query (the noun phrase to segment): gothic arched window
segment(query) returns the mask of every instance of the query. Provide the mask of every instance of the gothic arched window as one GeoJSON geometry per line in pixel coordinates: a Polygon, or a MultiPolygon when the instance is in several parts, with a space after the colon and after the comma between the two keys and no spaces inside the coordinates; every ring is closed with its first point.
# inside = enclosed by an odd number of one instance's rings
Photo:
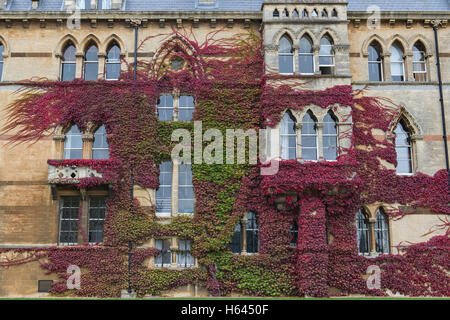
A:
{"type": "Polygon", "coordinates": [[[427,81],[426,55],[426,51],[424,46],[421,41],[417,41],[413,47],[413,53],[412,62],[413,70],[413,74],[415,81],[427,81]]]}
{"type": "Polygon", "coordinates": [[[86,51],[85,55],[84,64],[84,80],[97,80],[98,76],[98,49],[96,45],[95,44],[91,44],[86,51]]]}
{"type": "Polygon", "coordinates": [[[98,128],[94,134],[94,138],[92,150],[92,158],[95,159],[108,159],[109,157],[109,151],[107,139],[107,134],[106,129],[104,125],[103,125],[98,128]]]}
{"type": "Polygon", "coordinates": [[[320,41],[319,58],[319,67],[321,71],[321,74],[326,75],[331,75],[332,73],[332,69],[334,66],[334,56],[333,41],[331,37],[327,34],[327,35],[323,36],[320,41]]]}
{"type": "Polygon", "coordinates": [[[363,209],[359,209],[356,216],[357,237],[358,253],[363,254],[369,254],[370,252],[370,232],[369,227],[368,218],[363,209]]]}
{"type": "Polygon", "coordinates": [[[404,63],[403,50],[401,44],[397,41],[391,45],[390,51],[391,55],[390,59],[391,69],[391,73],[392,81],[404,81],[405,79],[404,63]]]}
{"type": "Polygon", "coordinates": [[[290,111],[286,112],[281,121],[280,131],[281,159],[296,159],[297,155],[297,137],[295,125],[295,120],[290,111]]]}
{"type": "Polygon", "coordinates": [[[279,60],[279,73],[286,74],[291,74],[294,72],[293,49],[292,41],[291,40],[289,36],[285,35],[280,39],[279,44],[279,49],[278,53],[279,57],[278,62],[279,60]]]}
{"type": "Polygon", "coordinates": [[[65,136],[66,136],[64,144],[64,149],[63,158],[66,159],[82,159],[82,149],[83,147],[82,134],[78,127],[79,126],[73,125],[70,129],[70,130],[66,132],[65,136]]]}
{"type": "Polygon", "coordinates": [[[375,248],[377,253],[386,254],[390,253],[389,246],[389,232],[388,219],[380,207],[376,213],[375,232],[375,248]]]}
{"type": "Polygon", "coordinates": [[[109,45],[109,49],[107,50],[106,69],[106,80],[118,80],[120,75],[121,65],[120,56],[121,50],[118,44],[114,41],[109,45]]]}
{"type": "Polygon", "coordinates": [[[68,42],[65,47],[64,50],[63,55],[61,59],[61,70],[60,79],[63,81],[69,81],[74,79],[76,75],[76,49],[72,42],[68,42]]]}
{"type": "Polygon", "coordinates": [[[397,173],[402,174],[408,174],[413,172],[412,163],[412,145],[411,140],[410,133],[407,129],[402,120],[398,122],[398,123],[394,131],[395,135],[395,145],[397,157],[397,165],[396,169],[397,173]]]}
{"type": "Polygon", "coordinates": [[[299,65],[300,73],[305,74],[314,74],[314,59],[313,46],[311,38],[307,35],[305,35],[301,38],[300,42],[299,55],[299,65]]]}
{"type": "Polygon", "coordinates": [[[302,120],[301,138],[302,154],[302,158],[306,160],[318,160],[317,143],[317,136],[316,121],[314,117],[309,110],[305,115],[302,120]]]}
{"type": "Polygon", "coordinates": [[[328,112],[324,118],[323,122],[324,122],[322,135],[323,141],[323,157],[327,160],[337,160],[338,151],[338,136],[336,120],[331,112],[328,112]]]}
{"type": "Polygon", "coordinates": [[[369,55],[368,59],[369,77],[369,81],[383,81],[383,62],[381,54],[381,47],[377,41],[374,41],[369,45],[368,50],[369,55]]]}

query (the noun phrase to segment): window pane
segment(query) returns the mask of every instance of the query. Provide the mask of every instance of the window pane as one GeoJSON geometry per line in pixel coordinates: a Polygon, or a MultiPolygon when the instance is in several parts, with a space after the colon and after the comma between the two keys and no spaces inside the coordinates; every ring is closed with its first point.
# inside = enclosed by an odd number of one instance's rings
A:
{"type": "Polygon", "coordinates": [[[103,228],[106,215],[107,207],[107,197],[91,197],[89,203],[89,243],[103,242],[103,228]]]}
{"type": "Polygon", "coordinates": [[[279,72],[282,73],[293,73],[293,55],[279,55],[279,72]]]}
{"type": "Polygon", "coordinates": [[[79,197],[61,197],[60,217],[59,234],[59,242],[67,244],[74,244],[78,243],[78,229],[79,211],[80,201],[79,197]]]}
{"type": "Polygon", "coordinates": [[[231,241],[231,249],[233,253],[240,253],[241,251],[241,225],[242,224],[238,223],[235,228],[234,231],[231,241]]]}
{"type": "Polygon", "coordinates": [[[316,147],[316,143],[317,141],[316,136],[304,136],[303,134],[302,139],[302,146],[305,147],[316,147]]]}
{"type": "Polygon", "coordinates": [[[302,152],[302,158],[306,160],[317,160],[317,150],[315,149],[304,149],[303,147],[302,152]]]}
{"type": "Polygon", "coordinates": [[[375,236],[376,252],[385,254],[389,253],[389,238],[388,223],[387,218],[379,209],[376,215],[375,232],[375,236]]]}
{"type": "Polygon", "coordinates": [[[84,79],[87,80],[97,80],[98,76],[98,63],[96,62],[85,62],[85,70],[84,79]]]}
{"type": "Polygon", "coordinates": [[[381,70],[381,64],[379,63],[369,63],[369,80],[372,81],[382,81],[381,70]]]}
{"type": "Polygon", "coordinates": [[[158,101],[157,108],[158,106],[158,116],[159,120],[164,121],[169,121],[173,119],[173,96],[171,95],[161,95],[158,101]]]}
{"type": "Polygon", "coordinates": [[[70,81],[74,79],[75,78],[76,64],[74,63],[62,63],[62,73],[61,80],[64,81],[70,81]]]}
{"type": "Polygon", "coordinates": [[[303,73],[314,73],[314,60],[313,55],[299,55],[299,62],[300,72],[303,73]]]}
{"type": "Polygon", "coordinates": [[[71,128],[66,134],[66,139],[64,143],[64,153],[63,158],[66,159],[81,159],[82,157],[82,142],[81,133],[76,125],[75,125],[71,127],[71,128]]]}
{"type": "Polygon", "coordinates": [[[113,63],[107,62],[106,65],[106,79],[109,80],[115,80],[119,79],[120,75],[121,66],[120,63],[113,63]]]}
{"type": "Polygon", "coordinates": [[[188,121],[192,120],[192,118],[194,110],[194,97],[192,96],[182,96],[184,95],[180,96],[179,105],[179,120],[182,121],[188,121]]]}
{"type": "Polygon", "coordinates": [[[164,162],[159,165],[160,173],[159,177],[160,183],[159,187],[156,192],[156,214],[158,215],[162,213],[169,214],[170,216],[172,205],[171,197],[172,189],[172,162],[164,162]]]}
{"type": "Polygon", "coordinates": [[[292,53],[292,43],[288,38],[287,36],[283,36],[280,40],[279,45],[279,53],[292,53]]]}
{"type": "Polygon", "coordinates": [[[358,252],[361,253],[366,254],[370,253],[369,238],[369,231],[368,222],[365,216],[362,212],[362,209],[360,209],[357,214],[356,220],[357,232],[357,238],[358,252]]]}

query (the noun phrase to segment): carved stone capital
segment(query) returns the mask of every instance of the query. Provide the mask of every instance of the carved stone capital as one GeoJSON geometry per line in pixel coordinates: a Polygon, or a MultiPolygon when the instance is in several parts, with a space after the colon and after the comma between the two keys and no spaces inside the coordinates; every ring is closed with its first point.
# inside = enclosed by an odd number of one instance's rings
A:
{"type": "Polygon", "coordinates": [[[83,141],[92,142],[94,139],[94,135],[90,133],[86,134],[84,134],[82,135],[82,139],[83,141]]]}

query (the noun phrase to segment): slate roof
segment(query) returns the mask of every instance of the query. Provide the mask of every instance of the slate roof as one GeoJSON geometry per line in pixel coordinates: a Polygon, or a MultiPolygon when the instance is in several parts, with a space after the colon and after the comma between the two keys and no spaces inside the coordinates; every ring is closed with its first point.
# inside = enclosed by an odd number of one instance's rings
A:
{"type": "MultiPolygon", "coordinates": [[[[263,0],[216,0],[216,4],[199,4],[198,0],[123,0],[122,10],[127,11],[219,11],[228,12],[233,11],[260,12],[263,0]]],[[[421,12],[450,12],[450,0],[348,0],[348,11],[366,11],[369,6],[374,5],[379,7],[381,11],[398,11],[421,12]]],[[[38,10],[43,11],[58,11],[65,10],[64,5],[64,0],[40,0],[38,10]]],[[[8,0],[4,10],[15,11],[26,11],[31,10],[31,0],[8,0]]]]}

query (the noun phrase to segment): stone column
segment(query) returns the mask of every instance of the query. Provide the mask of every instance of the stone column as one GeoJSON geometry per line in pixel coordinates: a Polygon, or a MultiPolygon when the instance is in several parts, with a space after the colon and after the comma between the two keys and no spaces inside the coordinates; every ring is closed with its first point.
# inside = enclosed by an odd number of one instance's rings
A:
{"type": "Polygon", "coordinates": [[[88,218],[89,204],[89,200],[86,194],[86,189],[80,189],[81,197],[80,207],[81,211],[81,216],[79,216],[79,223],[78,238],[78,242],[79,244],[83,244],[89,241],[88,230],[87,225],[88,227],[88,218]]]}
{"type": "Polygon", "coordinates": [[[82,153],[82,159],[92,159],[92,149],[93,145],[94,135],[90,133],[88,133],[82,135],[83,146],[82,153]]]}
{"type": "Polygon", "coordinates": [[[313,46],[314,58],[314,74],[316,75],[320,75],[321,73],[319,66],[319,53],[320,47],[319,45],[315,45],[313,46]]]}
{"type": "Polygon", "coordinates": [[[405,77],[405,81],[415,81],[414,79],[413,72],[412,59],[413,55],[412,51],[407,51],[405,55],[404,54],[405,77]]]}
{"type": "Polygon", "coordinates": [[[246,255],[247,253],[246,249],[247,247],[247,236],[246,232],[247,220],[247,216],[244,216],[241,223],[241,229],[242,245],[242,249],[241,253],[242,255],[246,255]]]}
{"type": "Polygon", "coordinates": [[[299,230],[298,231],[298,238],[297,249],[298,253],[297,260],[297,269],[299,282],[298,285],[300,295],[319,297],[328,296],[329,292],[328,281],[328,247],[326,237],[326,209],[320,198],[312,195],[302,195],[300,202],[300,211],[298,221],[299,230]]]}
{"type": "Polygon", "coordinates": [[[176,254],[178,250],[178,244],[177,239],[176,237],[172,237],[171,240],[171,244],[170,249],[172,253],[172,260],[171,267],[175,268],[177,267],[177,263],[176,254]]]}
{"type": "Polygon", "coordinates": [[[105,79],[106,77],[106,71],[105,67],[106,57],[106,53],[102,52],[99,52],[98,55],[98,78],[101,79],[105,79]]]}
{"type": "Polygon", "coordinates": [[[371,239],[371,241],[369,241],[370,251],[370,255],[376,255],[376,251],[375,234],[375,228],[376,218],[371,217],[368,221],[369,223],[369,232],[370,234],[369,239],[371,239]]]}
{"type": "Polygon", "coordinates": [[[390,58],[391,54],[389,53],[384,53],[386,54],[382,54],[383,62],[383,67],[382,65],[383,73],[383,81],[392,81],[391,73],[390,58]]]}
{"type": "Polygon", "coordinates": [[[318,154],[318,160],[324,160],[323,151],[323,139],[322,135],[323,133],[323,129],[324,123],[322,122],[317,122],[316,126],[317,130],[317,143],[318,151],[317,156],[318,154]]]}
{"type": "Polygon", "coordinates": [[[53,137],[54,142],[55,140],[55,148],[56,152],[55,159],[63,159],[64,147],[64,142],[66,138],[64,134],[56,134],[53,137]]]}
{"type": "Polygon", "coordinates": [[[84,53],[82,52],[77,52],[76,55],[76,71],[75,78],[83,78],[83,71],[84,53]]]}
{"type": "Polygon", "coordinates": [[[293,48],[294,50],[293,55],[294,67],[293,74],[300,74],[300,69],[298,56],[299,52],[299,44],[293,44],[293,48]]]}
{"type": "Polygon", "coordinates": [[[297,158],[301,158],[302,157],[302,153],[301,136],[302,124],[301,122],[297,122],[295,126],[296,130],[297,142],[297,149],[296,147],[297,158]]]}

